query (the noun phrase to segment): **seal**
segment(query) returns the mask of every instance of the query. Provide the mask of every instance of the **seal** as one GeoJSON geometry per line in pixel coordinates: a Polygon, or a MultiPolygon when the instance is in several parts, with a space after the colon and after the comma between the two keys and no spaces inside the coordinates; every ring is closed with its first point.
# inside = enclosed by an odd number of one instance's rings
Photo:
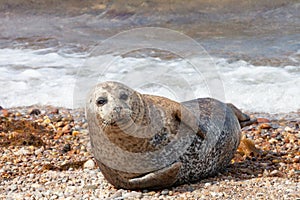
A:
{"type": "Polygon", "coordinates": [[[231,104],[226,104],[211,98],[200,98],[180,103],[164,97],[145,94],[140,93],[119,82],[108,81],[98,84],[93,88],[88,96],[86,106],[86,114],[93,153],[99,167],[105,178],[117,188],[134,189],[158,189],[196,181],[206,177],[212,176],[225,168],[233,157],[241,139],[240,128],[256,122],[231,104]]]}

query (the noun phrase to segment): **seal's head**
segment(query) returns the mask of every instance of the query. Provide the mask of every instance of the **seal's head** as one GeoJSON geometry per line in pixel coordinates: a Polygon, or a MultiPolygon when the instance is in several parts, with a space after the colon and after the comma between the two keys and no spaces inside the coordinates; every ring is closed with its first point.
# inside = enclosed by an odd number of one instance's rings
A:
{"type": "Polygon", "coordinates": [[[109,81],[110,82],[104,82],[97,85],[95,87],[91,92],[89,96],[87,107],[90,111],[93,111],[98,122],[103,125],[115,125],[125,123],[131,120],[135,120],[138,116],[141,110],[140,109],[143,102],[141,98],[139,93],[123,84],[122,83],[109,81]]]}

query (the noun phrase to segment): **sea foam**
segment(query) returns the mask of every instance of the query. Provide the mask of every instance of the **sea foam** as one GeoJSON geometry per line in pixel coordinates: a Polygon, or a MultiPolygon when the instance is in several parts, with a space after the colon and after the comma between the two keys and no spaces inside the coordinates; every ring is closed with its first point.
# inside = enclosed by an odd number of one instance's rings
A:
{"type": "MultiPolygon", "coordinates": [[[[300,110],[300,66],[286,66],[282,67],[264,66],[255,66],[243,60],[231,62],[223,58],[212,58],[214,75],[206,73],[207,68],[196,68],[184,59],[162,60],[158,58],[148,57],[140,58],[103,55],[101,59],[109,63],[104,70],[101,63],[88,66],[90,58],[87,53],[62,54],[52,50],[12,49],[0,49],[0,106],[5,107],[24,106],[36,104],[61,106],[73,108],[78,95],[84,100],[88,90],[94,84],[99,81],[114,80],[123,82],[142,92],[164,96],[175,100],[182,101],[200,97],[214,97],[227,102],[231,102],[244,110],[254,112],[285,113],[300,110]],[[75,89],[80,78],[86,78],[85,82],[80,82],[82,89],[78,91],[75,89]],[[207,83],[217,77],[220,81],[215,85],[207,83]],[[213,95],[214,91],[220,91],[221,97],[213,95]],[[88,81],[90,76],[96,77],[96,81],[88,81]]],[[[201,66],[207,66],[207,58],[193,58],[201,66]]]]}

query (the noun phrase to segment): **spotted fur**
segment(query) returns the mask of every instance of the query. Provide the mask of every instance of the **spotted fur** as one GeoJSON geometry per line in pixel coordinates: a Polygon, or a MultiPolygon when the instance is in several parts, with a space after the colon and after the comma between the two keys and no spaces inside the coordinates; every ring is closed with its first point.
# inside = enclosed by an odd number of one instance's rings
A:
{"type": "Polygon", "coordinates": [[[180,103],[171,100],[163,97],[141,94],[120,83],[114,82],[107,82],[97,85],[88,97],[86,110],[92,147],[94,155],[103,174],[108,181],[118,188],[135,189],[158,189],[180,184],[193,182],[215,174],[226,167],[232,158],[240,142],[241,123],[245,125],[251,122],[250,118],[231,104],[226,104],[211,98],[202,98],[180,103]]]}

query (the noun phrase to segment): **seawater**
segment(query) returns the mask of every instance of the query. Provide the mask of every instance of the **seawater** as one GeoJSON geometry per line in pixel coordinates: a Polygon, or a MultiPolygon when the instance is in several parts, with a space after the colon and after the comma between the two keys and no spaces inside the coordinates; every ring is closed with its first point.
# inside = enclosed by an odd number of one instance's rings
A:
{"type": "MultiPolygon", "coordinates": [[[[38,4],[34,2],[15,0],[0,2],[0,106],[5,107],[25,106],[36,104],[70,107],[83,107],[86,94],[91,87],[99,81],[112,80],[120,81],[142,92],[165,96],[178,101],[183,101],[199,97],[212,97],[232,103],[246,111],[256,112],[285,113],[300,110],[300,31],[300,2],[279,0],[238,2],[234,0],[224,1],[175,1],[171,3],[164,1],[142,2],[133,0],[129,2],[117,1],[104,2],[75,0],[71,2],[53,1],[43,1],[38,4]],[[170,55],[165,55],[161,52],[142,56],[119,55],[113,50],[99,55],[100,61],[92,64],[88,63],[93,57],[93,47],[117,33],[143,27],[159,27],[178,31],[179,35],[184,34],[192,38],[205,48],[211,57],[208,59],[205,54],[191,58],[199,67],[194,67],[187,59],[170,55]],[[102,67],[107,62],[106,69],[102,67]]],[[[179,39],[162,34],[160,40],[171,44],[176,42],[178,47],[185,46],[186,52],[190,51],[189,46],[179,39]]],[[[134,44],[138,42],[133,34],[130,39],[117,40],[114,47],[118,47],[119,42],[134,44]]],[[[145,30],[145,38],[149,37],[150,32],[145,30]]]]}
{"type": "MultiPolygon", "coordinates": [[[[207,86],[207,78],[204,73],[197,71],[184,59],[180,58],[162,59],[158,57],[125,57],[108,54],[102,56],[104,60],[113,60],[112,64],[105,70],[104,74],[97,74],[97,66],[92,67],[87,65],[90,55],[88,51],[78,53],[55,48],[36,49],[24,48],[2,48],[0,52],[0,106],[5,107],[27,106],[35,104],[61,106],[70,108],[77,107],[76,87],[79,79],[95,74],[98,81],[117,80],[129,85],[134,85],[151,79],[153,83],[164,83],[160,85],[149,83],[143,86],[135,88],[141,92],[164,96],[179,101],[189,100],[189,98],[212,97],[212,90],[221,88],[224,93],[223,101],[230,102],[246,111],[254,112],[285,113],[300,110],[300,66],[295,66],[286,65],[281,67],[275,66],[255,66],[243,60],[237,60],[233,61],[226,58],[213,57],[212,61],[222,84],[212,88],[207,86]],[[79,73],[80,69],[86,72],[86,74],[79,73]],[[157,73],[166,73],[161,76],[157,73]]],[[[90,86],[87,81],[86,88],[78,95],[85,97],[90,86]]],[[[194,59],[201,65],[205,65],[206,59],[199,57],[194,59]]]]}

